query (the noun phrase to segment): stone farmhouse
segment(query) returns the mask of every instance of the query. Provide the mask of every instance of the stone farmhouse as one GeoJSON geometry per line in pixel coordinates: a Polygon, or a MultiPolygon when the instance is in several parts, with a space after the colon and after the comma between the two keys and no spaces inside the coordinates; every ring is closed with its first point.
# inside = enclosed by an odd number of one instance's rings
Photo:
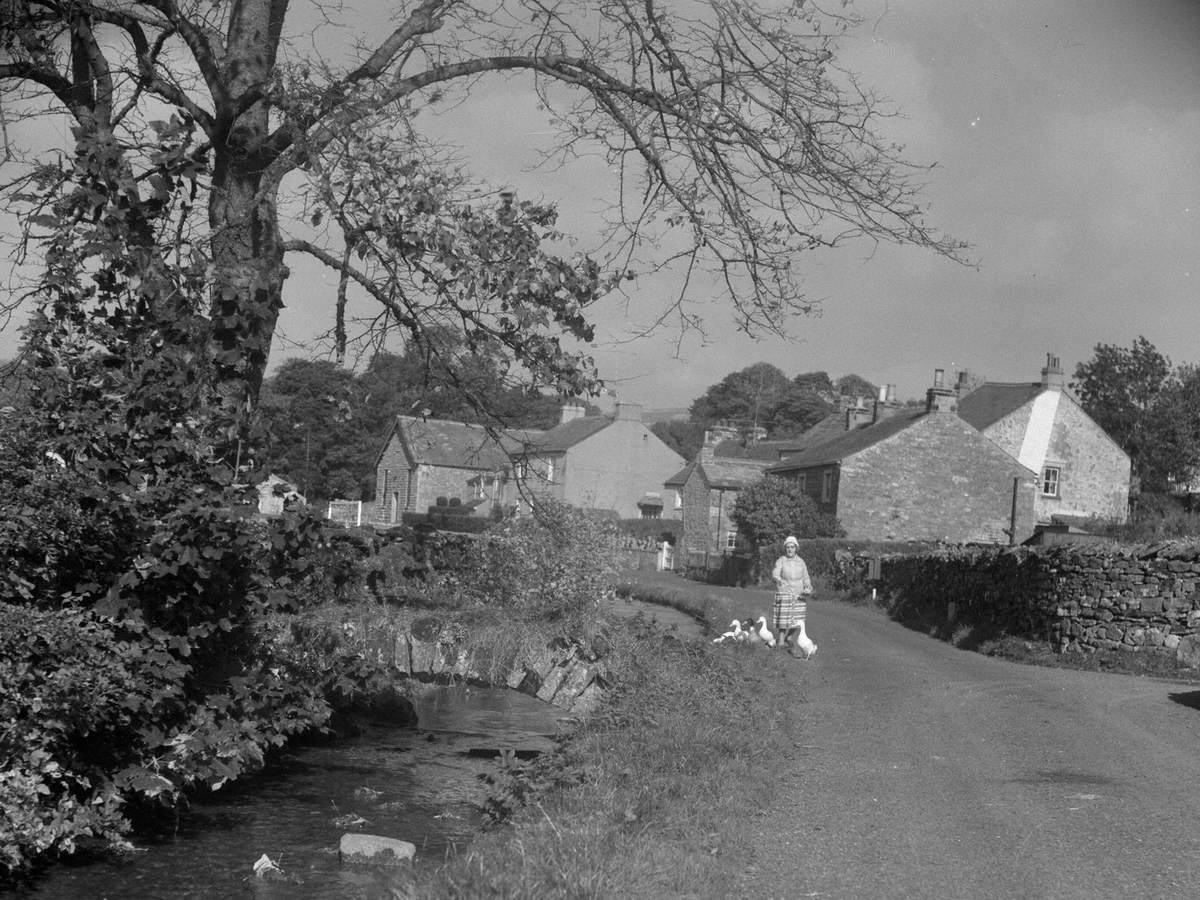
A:
{"type": "Polygon", "coordinates": [[[376,462],[375,508],[371,520],[378,524],[398,524],[404,511],[424,512],[441,497],[473,502],[477,512],[486,513],[504,504],[511,465],[510,454],[521,453],[521,444],[515,437],[503,446],[481,425],[400,415],[394,423],[376,462]]]}
{"type": "MultiPolygon", "coordinates": [[[[1131,467],[1130,458],[1084,411],[1066,387],[1064,374],[1057,357],[1048,354],[1040,381],[1019,383],[984,382],[973,390],[960,392],[958,415],[1039,475],[1035,509],[1038,523],[1066,522],[1091,516],[1121,522],[1127,518],[1131,467]]],[[[960,374],[960,386],[968,379],[960,374]]]]}
{"type": "Polygon", "coordinates": [[[709,560],[731,554],[736,546],[737,532],[730,515],[739,492],[762,478],[765,470],[775,463],[773,459],[750,458],[719,455],[719,437],[709,432],[696,459],[664,481],[664,487],[677,508],[682,528],[680,547],[689,566],[708,567],[709,560]]]}
{"type": "Polygon", "coordinates": [[[685,461],[642,424],[640,405],[619,402],[611,415],[587,416],[583,407],[569,405],[562,408],[560,423],[547,431],[527,430],[495,437],[480,425],[398,416],[377,460],[375,523],[396,524],[404,511],[424,512],[442,496],[452,503],[472,506],[474,514],[489,514],[493,509],[527,508],[532,495],[552,497],[576,507],[607,511],[623,518],[643,517],[658,518],[663,514],[661,483],[685,461]]]}
{"type": "Polygon", "coordinates": [[[1002,543],[1020,542],[1034,533],[1036,474],[957,415],[957,392],[942,385],[940,369],[921,409],[891,409],[861,426],[856,415],[847,415],[839,435],[809,446],[766,469],[766,473],[799,480],[821,510],[836,515],[849,538],[882,541],[911,540],[1002,543]]]}
{"type": "Polygon", "coordinates": [[[1059,359],[1049,354],[1040,381],[1015,383],[980,382],[961,372],[956,387],[945,386],[943,370],[937,370],[924,410],[910,411],[896,405],[890,386],[868,414],[861,403],[845,411],[839,436],[827,436],[838,423],[829,418],[812,430],[826,435],[813,441],[806,433],[769,472],[801,479],[822,508],[838,516],[849,537],[862,539],[1022,542],[1039,529],[1091,516],[1123,522],[1127,515],[1130,460],[1068,393],[1059,359]],[[964,424],[974,429],[984,442],[963,429],[964,424]],[[933,416],[948,412],[957,414],[946,419],[933,416]]]}

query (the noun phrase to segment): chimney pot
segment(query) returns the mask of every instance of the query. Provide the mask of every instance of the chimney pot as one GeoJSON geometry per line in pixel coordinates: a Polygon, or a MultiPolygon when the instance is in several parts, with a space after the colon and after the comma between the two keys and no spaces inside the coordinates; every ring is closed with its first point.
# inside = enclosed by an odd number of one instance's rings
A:
{"type": "Polygon", "coordinates": [[[1042,370],[1042,385],[1046,388],[1056,390],[1061,390],[1065,385],[1065,376],[1060,364],[1059,358],[1048,352],[1046,365],[1042,370]]]}

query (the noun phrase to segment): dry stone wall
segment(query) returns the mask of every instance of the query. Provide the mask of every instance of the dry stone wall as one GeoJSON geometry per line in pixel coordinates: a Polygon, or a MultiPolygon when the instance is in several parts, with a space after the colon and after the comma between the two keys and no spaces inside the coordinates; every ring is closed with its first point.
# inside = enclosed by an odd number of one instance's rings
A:
{"type": "Polygon", "coordinates": [[[1170,542],[1148,546],[1076,545],[1005,549],[961,548],[939,550],[917,556],[889,556],[882,559],[880,587],[894,616],[907,624],[947,637],[964,628],[976,628],[985,633],[1006,633],[1051,640],[1064,650],[1170,650],[1191,665],[1200,665],[1200,544],[1170,542]]]}
{"type": "Polygon", "coordinates": [[[503,659],[485,648],[469,646],[453,626],[447,626],[433,616],[414,620],[408,631],[380,631],[367,637],[368,648],[378,659],[394,666],[400,675],[426,682],[462,682],[484,686],[506,686],[537,698],[576,715],[584,715],[594,709],[607,685],[602,666],[587,658],[577,645],[568,643],[539,648],[503,659]]]}

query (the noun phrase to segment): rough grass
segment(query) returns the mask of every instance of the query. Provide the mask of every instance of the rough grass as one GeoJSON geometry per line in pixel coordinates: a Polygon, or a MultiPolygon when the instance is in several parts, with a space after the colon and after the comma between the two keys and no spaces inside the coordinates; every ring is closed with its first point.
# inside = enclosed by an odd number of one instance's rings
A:
{"type": "Polygon", "coordinates": [[[412,894],[422,897],[726,897],[738,895],[738,880],[760,850],[750,844],[747,825],[770,800],[771,772],[785,764],[799,738],[799,721],[780,700],[787,681],[782,677],[797,661],[768,651],[685,643],[649,627],[624,634],[613,648],[613,669],[622,675],[600,710],[569,738],[557,762],[571,787],[546,792],[520,811],[508,827],[479,837],[469,848],[434,871],[419,872],[412,894]]]}

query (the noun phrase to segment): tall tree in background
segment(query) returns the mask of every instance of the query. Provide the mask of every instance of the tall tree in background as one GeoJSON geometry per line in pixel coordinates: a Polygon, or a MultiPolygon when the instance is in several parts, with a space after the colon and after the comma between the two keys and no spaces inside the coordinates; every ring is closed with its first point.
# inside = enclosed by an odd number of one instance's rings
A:
{"type": "Polygon", "coordinates": [[[835,388],[838,395],[853,398],[862,398],[866,400],[877,397],[879,388],[871,382],[854,373],[840,377],[835,384],[835,388]]]}
{"type": "Polygon", "coordinates": [[[1195,494],[1197,489],[1195,482],[1200,473],[1200,367],[1194,365],[1181,365],[1175,369],[1154,402],[1144,438],[1140,443],[1140,469],[1144,486],[1151,491],[1182,487],[1195,494]]]}
{"type": "Polygon", "coordinates": [[[1200,436],[1200,379],[1195,366],[1173,367],[1170,360],[1142,335],[1129,348],[1097,343],[1092,359],[1077,365],[1072,385],[1087,413],[1130,455],[1133,472],[1143,489],[1157,491],[1187,483],[1195,477],[1200,460],[1197,440],[1200,436]]]}
{"type": "MultiPolygon", "coordinates": [[[[344,8],[330,4],[307,21],[285,0],[128,0],[40,0],[5,4],[0,29],[0,80],[10,136],[19,132],[20,118],[59,109],[75,120],[65,168],[88,169],[100,186],[92,207],[109,217],[159,202],[180,185],[162,177],[165,153],[175,174],[187,163],[187,189],[161,233],[207,276],[207,304],[192,336],[198,369],[211,384],[230,431],[239,433],[256,405],[287,279],[286,254],[300,251],[321,260],[380,305],[379,324],[403,328],[415,342],[429,328],[454,322],[473,348],[491,347],[541,382],[565,393],[587,392],[598,384],[592,360],[561,342],[592,338],[585,315],[592,302],[637,266],[676,262],[682,274],[671,308],[683,324],[697,323],[688,301],[720,292],[746,331],[780,332],[791,315],[811,308],[796,279],[798,254],[858,237],[913,243],[954,258],[961,248],[926,225],[911,164],[873,130],[876,100],[835,64],[836,38],[854,19],[818,11],[814,5],[715,0],[680,8],[610,0],[422,0],[399,6],[383,32],[335,65],[302,53],[283,37],[332,21],[344,8]],[[615,213],[604,260],[546,252],[557,236],[552,208],[492,199],[468,185],[419,134],[420,110],[464,98],[481,76],[522,75],[530,79],[552,116],[563,155],[598,148],[613,165],[615,213]],[[674,230],[667,261],[636,258],[665,229],[674,230]],[[296,175],[308,183],[300,219],[283,188],[296,175]]],[[[59,233],[64,222],[53,214],[69,176],[42,149],[8,199],[35,231],[59,233]]],[[[127,301],[137,306],[140,280],[131,270],[127,301]]]]}
{"type": "Polygon", "coordinates": [[[720,382],[709,387],[705,394],[695,400],[690,407],[690,421],[703,426],[725,423],[748,428],[756,426],[766,427],[774,410],[791,389],[792,382],[782,371],[770,363],[759,362],[737,372],[731,373],[720,382]]]}
{"type": "Polygon", "coordinates": [[[696,423],[676,420],[654,422],[650,430],[671,449],[688,461],[693,460],[703,445],[705,427],[696,423]]]}
{"type": "MultiPolygon", "coordinates": [[[[735,426],[748,433],[756,426],[766,429],[768,439],[785,439],[798,436],[832,412],[839,395],[837,388],[825,371],[802,373],[790,379],[774,365],[760,362],[727,376],[709,389],[690,406],[690,422],[704,428],[718,423],[735,426]]],[[[876,388],[858,375],[848,375],[837,381],[853,387],[865,386],[873,396],[876,388]]]]}

